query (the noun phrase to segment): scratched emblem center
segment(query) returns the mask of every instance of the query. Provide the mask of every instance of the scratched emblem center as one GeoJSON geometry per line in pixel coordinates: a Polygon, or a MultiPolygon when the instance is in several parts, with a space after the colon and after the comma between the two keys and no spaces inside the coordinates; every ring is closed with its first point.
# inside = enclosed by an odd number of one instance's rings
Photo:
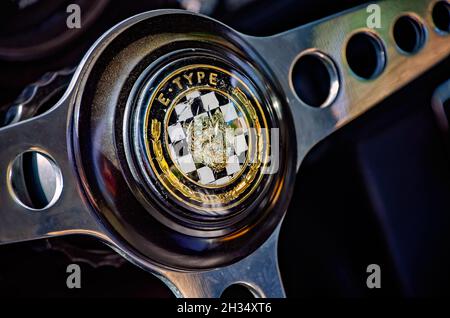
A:
{"type": "Polygon", "coordinates": [[[204,186],[222,186],[231,182],[244,168],[249,150],[249,126],[245,117],[236,101],[225,92],[210,87],[192,89],[179,95],[169,112],[167,120],[167,144],[171,158],[181,172],[192,181],[204,186]]]}
{"type": "Polygon", "coordinates": [[[143,131],[145,136],[146,158],[150,165],[152,174],[167,193],[183,204],[204,211],[222,212],[241,203],[254,191],[262,176],[262,169],[265,163],[269,140],[266,119],[259,101],[249,81],[236,71],[206,64],[194,64],[177,68],[160,80],[157,86],[151,86],[151,92],[146,109],[143,131]]]}

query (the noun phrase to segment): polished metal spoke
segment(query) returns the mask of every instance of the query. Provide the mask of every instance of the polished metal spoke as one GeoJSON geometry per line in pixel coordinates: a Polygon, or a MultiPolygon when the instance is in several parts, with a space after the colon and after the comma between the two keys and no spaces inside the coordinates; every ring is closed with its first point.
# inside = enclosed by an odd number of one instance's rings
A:
{"type": "Polygon", "coordinates": [[[284,298],[285,294],[279,270],[277,252],[278,239],[280,227],[278,227],[267,241],[253,253],[242,260],[228,266],[207,271],[191,272],[161,271],[161,278],[171,289],[177,297],[192,298],[207,298],[211,297],[216,298],[220,297],[226,288],[233,285],[240,285],[247,288],[253,294],[255,298],[284,298]]]}
{"type": "Polygon", "coordinates": [[[280,83],[295,120],[298,152],[298,168],[305,156],[312,147],[327,136],[364,113],[369,109],[431,68],[439,62],[450,55],[450,36],[435,29],[431,14],[432,6],[438,1],[432,0],[394,0],[379,2],[382,24],[380,29],[368,29],[367,22],[370,13],[367,12],[367,5],[276,35],[262,38],[246,37],[266,61],[280,83]],[[311,49],[320,51],[332,59],[337,70],[337,79],[339,86],[339,92],[334,102],[323,108],[315,108],[308,105],[297,97],[291,81],[292,68],[299,55],[311,49]],[[381,39],[384,49],[385,67],[378,77],[368,80],[359,78],[350,69],[344,53],[349,37],[357,32],[369,32],[381,39]],[[415,54],[406,54],[397,48],[393,35],[393,27],[397,17],[402,15],[410,15],[417,18],[424,26],[425,40],[423,48],[415,54]]]}
{"type": "Polygon", "coordinates": [[[0,244],[4,244],[47,237],[77,233],[90,234],[97,230],[92,218],[83,202],[81,194],[77,185],[75,174],[70,162],[67,144],[68,108],[67,100],[62,99],[55,107],[48,112],[37,117],[5,127],[0,129],[0,244]],[[11,185],[12,164],[15,158],[26,151],[37,151],[51,157],[57,164],[61,172],[62,182],[58,185],[60,193],[59,197],[47,207],[36,209],[28,207],[20,202],[15,195],[11,185]]]}

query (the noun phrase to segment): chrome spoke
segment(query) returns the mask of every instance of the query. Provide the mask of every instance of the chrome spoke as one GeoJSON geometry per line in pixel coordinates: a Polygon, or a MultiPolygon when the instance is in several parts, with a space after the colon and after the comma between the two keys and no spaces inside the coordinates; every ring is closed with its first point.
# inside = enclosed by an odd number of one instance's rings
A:
{"type": "MultiPolygon", "coordinates": [[[[280,83],[295,119],[298,153],[298,167],[308,151],[318,142],[333,132],[364,113],[369,109],[450,55],[450,36],[435,29],[431,14],[431,8],[438,1],[432,0],[426,1],[416,0],[407,1],[395,0],[378,2],[381,14],[381,29],[368,29],[367,22],[369,14],[365,5],[350,11],[273,36],[264,38],[249,37],[247,38],[266,61],[280,83]],[[339,83],[339,91],[335,100],[325,107],[311,107],[297,96],[291,78],[294,65],[299,56],[312,50],[316,50],[332,60],[336,73],[333,79],[339,83]],[[349,38],[357,32],[368,34],[381,41],[379,56],[381,65],[380,74],[369,79],[364,79],[354,74],[350,67],[345,53],[349,38]],[[420,23],[423,29],[423,47],[413,54],[407,54],[397,47],[393,34],[394,23],[399,16],[409,16],[420,23]]],[[[336,83],[330,85],[330,90],[336,89],[336,83]]]]}
{"type": "Polygon", "coordinates": [[[228,266],[203,272],[185,272],[165,271],[161,272],[160,277],[171,289],[177,297],[190,298],[204,298],[208,297],[219,298],[227,287],[237,284],[246,287],[257,298],[284,298],[285,294],[279,271],[277,253],[278,236],[280,227],[277,229],[266,242],[253,253],[242,260],[228,266]]]}
{"type": "Polygon", "coordinates": [[[46,237],[77,233],[93,234],[96,230],[96,226],[86,207],[81,199],[74,171],[70,164],[67,144],[68,106],[66,101],[62,101],[50,111],[37,117],[5,127],[0,129],[0,244],[3,244],[46,237]],[[60,178],[56,185],[55,196],[47,206],[37,209],[26,205],[18,199],[14,191],[11,179],[14,173],[13,160],[21,154],[29,151],[35,151],[52,158],[59,168],[60,178]]]}

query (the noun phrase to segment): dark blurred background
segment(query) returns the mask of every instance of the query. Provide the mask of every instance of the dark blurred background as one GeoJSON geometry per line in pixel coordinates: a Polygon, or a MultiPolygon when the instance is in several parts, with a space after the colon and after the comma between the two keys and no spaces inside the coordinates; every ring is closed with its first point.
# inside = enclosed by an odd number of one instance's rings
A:
{"type": "MultiPolygon", "coordinates": [[[[279,252],[281,271],[288,296],[315,297],[381,297],[404,296],[441,296],[449,294],[450,278],[450,178],[449,161],[445,139],[437,128],[430,104],[431,96],[438,85],[450,78],[450,64],[448,59],[419,79],[314,148],[301,167],[295,188],[296,194],[282,228],[279,252]],[[381,265],[382,289],[369,291],[366,286],[366,266],[373,263],[381,265]]],[[[198,0],[109,1],[69,0],[2,0],[0,4],[0,117],[25,87],[46,73],[77,65],[85,52],[100,35],[121,20],[143,11],[164,8],[183,8],[209,15],[244,33],[255,35],[271,35],[353,7],[367,1],[295,0],[198,0]],[[72,2],[81,6],[83,28],[68,30],[66,26],[66,8],[72,2]]],[[[73,237],[23,243],[0,247],[0,296],[19,297],[74,296],[173,297],[159,280],[126,262],[109,250],[86,238],[73,237]],[[66,265],[72,262],[82,265],[83,285],[79,291],[66,289],[66,265]]]]}

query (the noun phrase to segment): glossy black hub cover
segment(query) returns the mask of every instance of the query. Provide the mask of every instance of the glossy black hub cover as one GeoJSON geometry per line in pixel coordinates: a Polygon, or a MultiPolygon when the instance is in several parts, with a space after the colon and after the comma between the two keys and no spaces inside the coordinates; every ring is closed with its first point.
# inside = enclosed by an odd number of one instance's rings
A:
{"type": "Polygon", "coordinates": [[[295,141],[287,138],[287,132],[292,126],[292,120],[266,67],[235,32],[214,21],[187,13],[162,14],[153,12],[141,20],[130,20],[104,39],[107,44],[95,57],[95,62],[81,77],[78,97],[75,101],[74,132],[74,152],[83,185],[91,204],[120,242],[140,256],[163,265],[180,268],[206,268],[230,263],[247,255],[260,245],[275,229],[284,214],[295,174],[295,141]]]}

